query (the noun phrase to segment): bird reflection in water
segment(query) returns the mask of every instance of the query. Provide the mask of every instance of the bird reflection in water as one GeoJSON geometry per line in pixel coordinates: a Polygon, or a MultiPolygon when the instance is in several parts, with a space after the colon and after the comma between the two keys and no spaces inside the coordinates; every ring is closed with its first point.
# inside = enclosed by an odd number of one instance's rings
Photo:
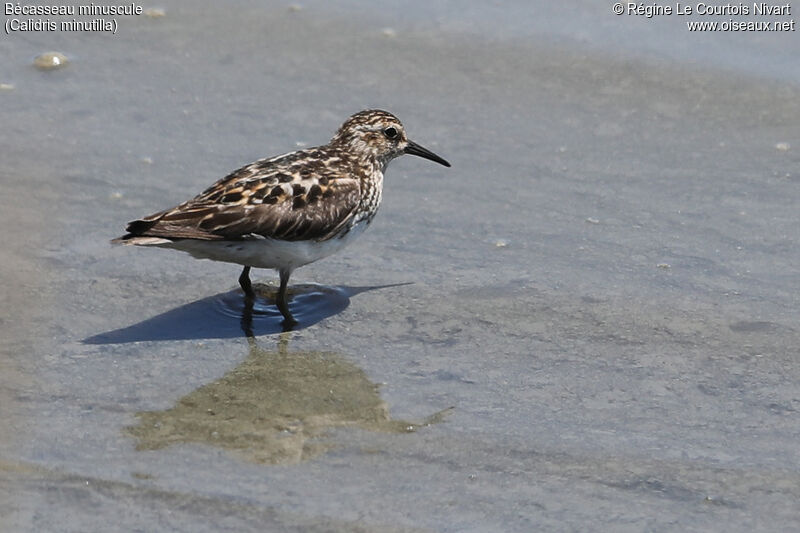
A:
{"type": "MultiPolygon", "coordinates": [[[[162,411],[137,412],[138,424],[126,429],[128,433],[137,439],[137,450],[154,450],[178,443],[198,442],[221,447],[251,461],[267,464],[295,464],[317,456],[334,445],[325,433],[335,428],[355,427],[371,431],[394,433],[407,433],[442,420],[450,409],[438,412],[419,422],[392,419],[375,383],[371,382],[362,369],[337,353],[312,351],[289,351],[290,332],[280,334],[277,349],[272,351],[259,348],[251,331],[248,336],[249,352],[245,361],[214,382],[201,387],[178,400],[174,406],[162,411]]],[[[242,326],[246,334],[252,320],[244,312],[242,318],[242,326]]]]}

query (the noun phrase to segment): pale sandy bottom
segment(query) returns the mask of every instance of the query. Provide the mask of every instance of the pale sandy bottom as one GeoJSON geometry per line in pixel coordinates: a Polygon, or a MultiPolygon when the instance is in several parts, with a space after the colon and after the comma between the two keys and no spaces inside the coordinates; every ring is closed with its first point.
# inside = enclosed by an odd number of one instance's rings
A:
{"type": "MultiPolygon", "coordinates": [[[[60,33],[6,36],[0,44],[0,91],[2,163],[0,282],[0,531],[29,531],[785,531],[800,529],[800,363],[798,359],[800,98],[796,73],[780,71],[780,50],[797,50],[797,36],[729,36],[670,42],[662,32],[669,20],[617,19],[602,2],[571,18],[548,7],[538,13],[472,5],[454,13],[365,13],[350,3],[335,12],[310,2],[295,10],[283,4],[239,3],[227,10],[200,2],[169,2],[165,17],[121,19],[117,35],[60,33]],[[412,138],[452,162],[451,170],[408,157],[388,168],[383,208],[368,231],[345,251],[294,272],[303,328],[280,339],[267,303],[254,310],[255,345],[244,339],[235,291],[239,267],[194,259],[174,251],[110,247],[129,220],[181,202],[251,160],[326,141],[346,116],[368,106],[388,109],[400,117],[412,138]],[[713,68],[713,53],[736,66],[720,47],[735,40],[744,65],[762,52],[764,67],[727,71],[713,68]],[[32,57],[50,48],[72,57],[69,67],[47,73],[32,69],[32,57]],[[630,45],[645,27],[655,29],[665,54],[630,45]],[[491,23],[514,19],[508,33],[491,23]]],[[[274,273],[255,270],[253,279],[274,283],[274,273]]]]}

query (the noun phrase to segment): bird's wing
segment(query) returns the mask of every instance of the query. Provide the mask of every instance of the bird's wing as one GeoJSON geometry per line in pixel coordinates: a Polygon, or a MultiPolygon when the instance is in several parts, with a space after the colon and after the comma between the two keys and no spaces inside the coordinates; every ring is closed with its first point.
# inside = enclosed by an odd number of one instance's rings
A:
{"type": "Polygon", "coordinates": [[[324,240],[331,237],[353,214],[360,199],[360,183],[350,172],[342,172],[340,159],[334,157],[334,163],[325,164],[324,158],[298,157],[301,151],[276,158],[257,161],[230,174],[193,199],[178,206],[132,222],[127,227],[128,234],[113,242],[124,242],[139,237],[153,237],[169,239],[230,240],[260,237],[293,241],[302,240],[324,240]]]}

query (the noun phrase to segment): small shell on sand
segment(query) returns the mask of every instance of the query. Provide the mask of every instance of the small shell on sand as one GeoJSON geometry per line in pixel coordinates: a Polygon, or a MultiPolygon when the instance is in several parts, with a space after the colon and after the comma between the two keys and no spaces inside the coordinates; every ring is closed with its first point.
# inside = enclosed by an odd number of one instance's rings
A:
{"type": "Polygon", "coordinates": [[[166,16],[166,11],[162,8],[152,7],[144,10],[143,14],[149,18],[161,18],[166,16]]]}
{"type": "Polygon", "coordinates": [[[36,68],[43,70],[50,70],[60,68],[68,64],[69,62],[68,58],[63,53],[51,51],[43,53],[35,57],[33,63],[36,68]]]}
{"type": "Polygon", "coordinates": [[[787,142],[780,142],[775,145],[775,149],[779,151],[788,151],[790,148],[790,144],[787,142]]]}

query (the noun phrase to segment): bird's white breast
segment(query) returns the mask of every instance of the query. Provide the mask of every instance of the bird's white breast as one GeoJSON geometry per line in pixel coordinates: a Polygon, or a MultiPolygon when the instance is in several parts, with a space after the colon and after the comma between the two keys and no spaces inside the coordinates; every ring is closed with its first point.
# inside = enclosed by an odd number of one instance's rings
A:
{"type": "Polygon", "coordinates": [[[288,241],[264,238],[257,238],[235,241],[206,241],[190,239],[154,244],[157,246],[175,249],[187,252],[196,258],[232,263],[259,268],[287,269],[292,270],[304,265],[311,263],[335,253],[357,238],[368,225],[365,221],[350,229],[346,234],[323,241],[288,241]]]}

